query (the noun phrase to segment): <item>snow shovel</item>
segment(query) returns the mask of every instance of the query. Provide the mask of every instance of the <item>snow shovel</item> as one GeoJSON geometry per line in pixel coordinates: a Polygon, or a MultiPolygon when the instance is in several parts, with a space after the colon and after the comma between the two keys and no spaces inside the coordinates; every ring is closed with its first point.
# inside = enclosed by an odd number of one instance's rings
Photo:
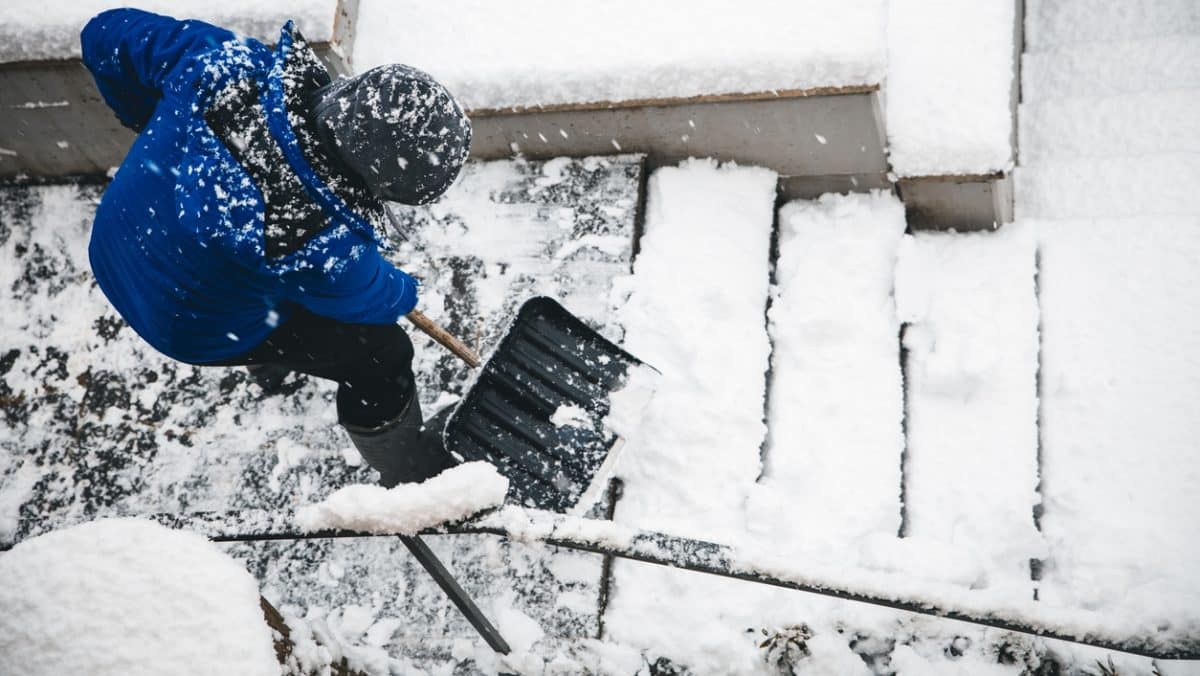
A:
{"type": "MultiPolygon", "coordinates": [[[[445,446],[459,461],[487,460],[510,479],[508,501],[557,512],[595,503],[605,483],[606,470],[613,464],[620,439],[603,424],[610,411],[610,393],[624,386],[634,370],[644,364],[606,339],[550,298],[538,296],[523,303],[512,325],[464,397],[450,415],[443,432],[445,446]]],[[[509,654],[509,645],[419,536],[403,536],[401,540],[494,651],[509,654]]],[[[413,324],[475,369],[482,361],[472,349],[417,310],[406,315],[413,324]]]]}
{"type": "MultiPolygon", "coordinates": [[[[634,372],[655,373],[651,368],[595,331],[550,297],[535,297],[525,302],[473,384],[448,419],[442,435],[447,449],[461,461],[485,460],[510,479],[509,502],[559,513],[593,506],[606,484],[604,478],[615,459],[622,440],[604,423],[611,410],[611,393],[625,388],[634,372]]],[[[474,368],[480,366],[480,359],[471,349],[416,310],[407,316],[414,324],[474,368]]],[[[635,396],[646,398],[652,391],[639,381],[635,396]]]]}

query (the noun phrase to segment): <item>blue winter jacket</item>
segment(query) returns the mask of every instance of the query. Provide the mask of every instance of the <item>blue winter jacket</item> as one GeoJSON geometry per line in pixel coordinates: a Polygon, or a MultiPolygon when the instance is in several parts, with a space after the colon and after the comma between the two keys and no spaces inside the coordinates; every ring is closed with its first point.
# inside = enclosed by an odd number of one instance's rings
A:
{"type": "Polygon", "coordinates": [[[288,22],[275,49],[197,20],[181,21],[129,8],[103,12],[90,21],[81,33],[83,58],[105,100],[124,124],[140,133],[104,195],[96,213],[89,251],[94,277],[112,304],[138,334],[162,353],[178,360],[201,364],[231,359],[252,349],[299,308],[348,323],[393,324],[416,305],[417,282],[382,257],[372,224],[318,175],[297,138],[298,117],[285,106],[286,64],[293,51],[308,48],[288,22]],[[219,95],[236,82],[249,83],[260,99],[264,124],[293,177],[295,188],[320,216],[319,225],[286,253],[270,255],[264,236],[264,192],[230,151],[229,140],[218,138],[204,116],[219,95]]]}

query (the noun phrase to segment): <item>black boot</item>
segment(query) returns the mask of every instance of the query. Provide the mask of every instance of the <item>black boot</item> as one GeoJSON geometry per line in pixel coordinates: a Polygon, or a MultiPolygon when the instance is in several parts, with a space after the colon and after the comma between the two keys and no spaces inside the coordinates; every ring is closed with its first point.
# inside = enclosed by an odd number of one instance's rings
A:
{"type": "Polygon", "coordinates": [[[390,488],[402,482],[421,482],[456,464],[443,447],[440,429],[423,431],[422,415],[417,397],[413,396],[396,417],[376,427],[369,428],[343,423],[352,441],[362,456],[370,465],[381,473],[381,485],[390,488]]]}

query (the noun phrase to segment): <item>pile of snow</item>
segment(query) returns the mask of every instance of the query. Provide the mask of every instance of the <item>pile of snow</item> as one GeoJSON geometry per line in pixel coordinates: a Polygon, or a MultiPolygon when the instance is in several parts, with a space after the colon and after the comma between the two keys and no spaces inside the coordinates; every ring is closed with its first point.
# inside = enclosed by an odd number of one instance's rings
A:
{"type": "Polygon", "coordinates": [[[375,485],[352,485],[341,488],[319,503],[300,508],[296,515],[296,522],[302,530],[309,532],[325,530],[346,530],[369,533],[414,535],[424,529],[445,523],[461,520],[502,503],[508,490],[508,480],[489,463],[478,461],[457,465],[421,483],[402,483],[390,489],[375,485]]]}
{"type": "Polygon", "coordinates": [[[403,62],[424,69],[444,83],[471,109],[681,97],[881,83],[883,77],[886,9],[882,0],[748,0],[735,6],[721,0],[655,3],[621,0],[599,3],[564,3],[553,0],[466,1],[450,3],[383,0],[362,1],[352,62],[359,71],[384,63],[403,62]]]}
{"type": "Polygon", "coordinates": [[[955,0],[893,0],[889,3],[887,60],[886,117],[890,163],[898,176],[919,176],[987,174],[1012,168],[1011,139],[1013,123],[1010,105],[1014,73],[1014,2],[1010,0],[977,0],[962,2],[955,0]]]}
{"type": "Polygon", "coordinates": [[[326,42],[332,39],[338,0],[290,0],[286,3],[247,3],[241,0],[141,0],[135,4],[116,0],[76,0],[48,3],[37,0],[7,0],[0,8],[0,62],[68,59],[80,57],[79,33],[90,18],[107,9],[129,6],[182,19],[194,18],[227,28],[239,34],[273,42],[278,38],[280,28],[289,19],[294,19],[306,38],[315,42],[326,42]]]}
{"type": "Polygon", "coordinates": [[[27,676],[61,676],[65,674],[88,674],[92,676],[199,676],[211,674],[238,674],[242,676],[278,676],[280,670],[260,604],[258,584],[244,568],[203,538],[137,519],[113,519],[87,523],[26,540],[0,558],[0,673],[27,676]]]}

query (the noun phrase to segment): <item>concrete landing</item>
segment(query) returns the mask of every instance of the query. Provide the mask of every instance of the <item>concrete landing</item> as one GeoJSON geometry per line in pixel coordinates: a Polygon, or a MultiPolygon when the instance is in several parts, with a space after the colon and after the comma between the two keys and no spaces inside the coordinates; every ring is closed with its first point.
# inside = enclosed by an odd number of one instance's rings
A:
{"type": "MultiPolygon", "coordinates": [[[[375,473],[360,466],[335,418],[333,384],[290,375],[281,394],[266,397],[241,368],[203,368],[177,364],[153,352],[115,315],[92,279],[85,254],[100,186],[12,186],[0,189],[0,336],[0,539],[2,546],[70,523],[118,514],[284,509],[316,500],[348,482],[373,482],[375,473]]],[[[508,312],[529,294],[550,294],[615,338],[621,327],[602,324],[610,282],[630,270],[643,165],[640,155],[547,162],[503,161],[471,164],[452,194],[435,206],[398,213],[405,232],[394,237],[393,260],[425,282],[421,309],[486,352],[502,330],[508,312]]],[[[380,538],[358,541],[240,544],[227,546],[264,583],[264,595],[280,610],[319,618],[347,642],[403,647],[434,638],[432,645],[468,652],[480,640],[398,541],[380,538]]],[[[503,632],[507,622],[535,622],[554,640],[592,638],[599,632],[601,556],[558,552],[482,536],[437,536],[428,542],[503,632]]],[[[448,402],[470,376],[466,368],[423,336],[414,336],[425,409],[448,402]]]]}

